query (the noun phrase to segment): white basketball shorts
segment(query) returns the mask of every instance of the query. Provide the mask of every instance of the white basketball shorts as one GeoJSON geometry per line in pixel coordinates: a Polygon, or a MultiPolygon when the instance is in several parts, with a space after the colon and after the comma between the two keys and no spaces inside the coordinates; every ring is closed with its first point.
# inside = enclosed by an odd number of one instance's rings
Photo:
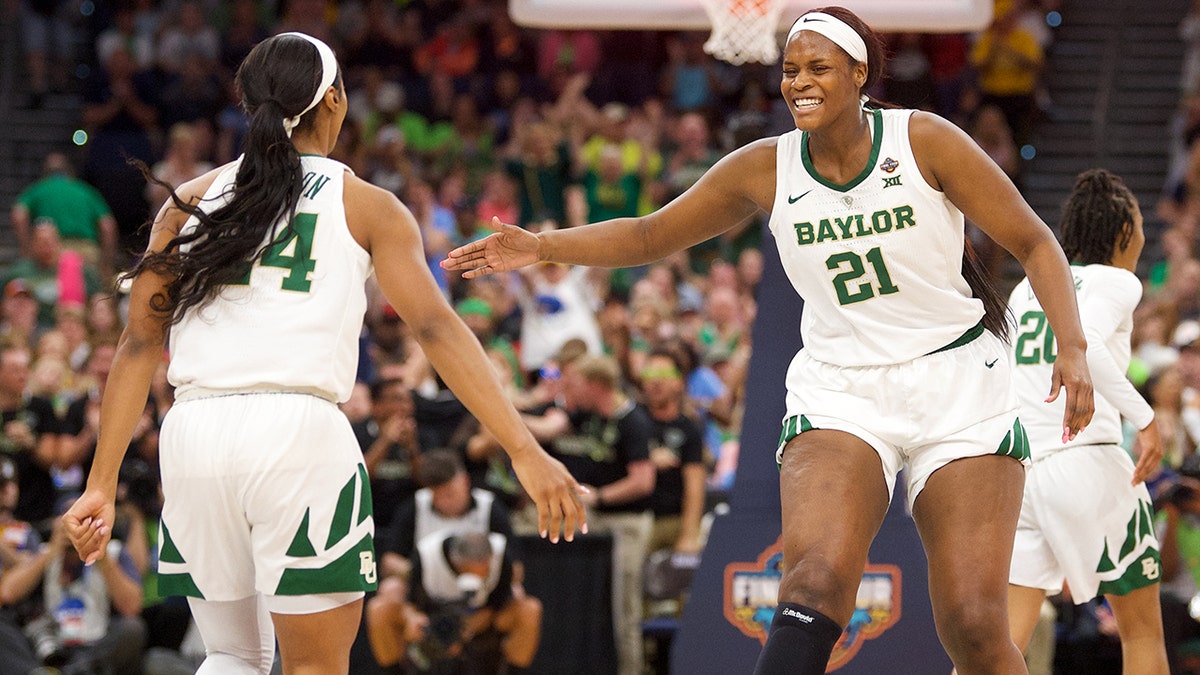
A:
{"type": "Polygon", "coordinates": [[[844,367],[817,361],[801,350],[792,361],[787,374],[786,414],[775,460],[781,464],[783,449],[789,440],[809,429],[841,430],[859,438],[875,449],[881,459],[890,500],[898,472],[907,464],[908,505],[910,509],[930,476],[939,468],[960,458],[1002,453],[1028,464],[1028,441],[1017,417],[1017,403],[1011,387],[1010,368],[1005,344],[986,330],[967,335],[946,348],[904,363],[881,366],[844,367]]]}
{"type": "Polygon", "coordinates": [[[1130,485],[1135,466],[1127,453],[1117,445],[1071,446],[1034,463],[1027,472],[1022,509],[1016,535],[1010,574],[1011,584],[1042,589],[1052,594],[1060,591],[1065,578],[1075,603],[1083,603],[1101,594],[1123,595],[1160,581],[1161,567],[1149,493],[1144,484],[1130,485]]]}
{"type": "Polygon", "coordinates": [[[165,500],[160,535],[159,590],[165,595],[182,595],[216,601],[233,601],[261,592],[272,612],[308,613],[331,608],[320,597],[307,604],[298,596],[338,596],[341,602],[352,601],[376,586],[371,495],[362,456],[348,421],[333,402],[305,393],[269,392],[192,397],[176,403],[165,418],[160,439],[162,482],[165,500]]]}

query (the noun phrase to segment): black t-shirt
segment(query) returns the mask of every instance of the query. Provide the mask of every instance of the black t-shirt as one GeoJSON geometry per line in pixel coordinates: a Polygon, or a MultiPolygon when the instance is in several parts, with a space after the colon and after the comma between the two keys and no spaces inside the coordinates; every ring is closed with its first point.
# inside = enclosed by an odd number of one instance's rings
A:
{"type": "Polygon", "coordinates": [[[19,408],[0,411],[0,451],[12,457],[18,472],[19,499],[14,515],[17,519],[36,524],[55,515],[56,488],[48,468],[37,461],[34,450],[19,448],[2,432],[9,422],[22,421],[34,432],[35,440],[39,440],[45,434],[61,434],[61,424],[50,401],[40,397],[28,397],[19,408]]]}
{"type": "MultiPolygon", "coordinates": [[[[646,409],[631,400],[626,400],[611,418],[594,413],[570,413],[571,430],[554,440],[547,449],[564,464],[577,481],[599,488],[628,476],[628,465],[632,462],[649,459],[650,438],[653,432],[653,423],[646,409]]],[[[649,497],[626,503],[600,506],[599,510],[607,512],[630,512],[643,511],[649,508],[649,497]]]]}
{"type": "MultiPolygon", "coordinates": [[[[408,453],[401,445],[394,443],[389,446],[385,457],[369,475],[372,494],[373,515],[377,532],[386,529],[402,504],[419,489],[408,453]]],[[[380,430],[377,422],[372,417],[352,425],[352,429],[364,455],[379,437],[380,430]]]]}
{"type": "Polygon", "coordinates": [[[656,517],[661,516],[679,515],[681,512],[684,486],[682,468],[688,464],[703,464],[703,447],[701,431],[695,422],[683,414],[669,421],[652,420],[654,429],[650,445],[652,453],[658,448],[663,448],[673,454],[678,462],[677,466],[657,470],[655,488],[651,496],[651,508],[656,517]]]}

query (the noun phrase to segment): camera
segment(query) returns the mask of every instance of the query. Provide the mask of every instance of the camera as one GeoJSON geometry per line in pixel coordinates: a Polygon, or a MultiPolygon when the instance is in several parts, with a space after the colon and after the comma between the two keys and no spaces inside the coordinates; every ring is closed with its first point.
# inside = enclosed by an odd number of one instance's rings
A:
{"type": "Polygon", "coordinates": [[[59,636],[57,622],[52,616],[44,615],[29,622],[25,627],[24,632],[32,647],[35,655],[44,665],[55,667],[66,664],[68,655],[59,636]]]}
{"type": "Polygon", "coordinates": [[[436,609],[428,614],[428,622],[423,640],[409,646],[408,655],[413,664],[421,671],[429,671],[435,663],[453,657],[450,653],[453,646],[459,642],[462,637],[465,619],[473,612],[464,598],[458,601],[440,603],[436,609]]]}

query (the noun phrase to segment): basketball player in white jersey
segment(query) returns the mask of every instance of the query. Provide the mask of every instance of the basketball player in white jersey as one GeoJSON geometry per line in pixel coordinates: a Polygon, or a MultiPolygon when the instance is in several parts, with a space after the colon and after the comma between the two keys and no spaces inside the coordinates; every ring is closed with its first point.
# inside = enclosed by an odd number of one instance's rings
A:
{"type": "Polygon", "coordinates": [[[1100,168],[1081,173],[1065,206],[1061,223],[1061,241],[1072,268],[1081,318],[1088,344],[1087,359],[1095,387],[1095,414],[1088,428],[1066,444],[1059,442],[1062,402],[1044,402],[1044,383],[1055,362],[1055,335],[1046,324],[1043,308],[1026,280],[1016,286],[1008,303],[1017,321],[1013,340],[1014,386],[1020,406],[1020,417],[1028,434],[1032,465],[1028,471],[1010,572],[1009,611],[1013,639],[1023,650],[1029,643],[1045,594],[1060,592],[1065,577],[1073,602],[1082,604],[1103,593],[1113,609],[1121,636],[1123,671],[1126,675],[1164,675],[1168,672],[1159,599],[1160,566],[1150,496],[1143,480],[1154,471],[1163,455],[1153,410],[1124,375],[1131,358],[1130,340],[1134,313],[1143,289],[1134,273],[1144,242],[1142,217],[1135,197],[1118,177],[1100,168]],[[1139,457],[1136,467],[1122,446],[1122,416],[1139,429],[1135,443],[1139,457]]]}
{"type": "Polygon", "coordinates": [[[200,673],[268,673],[277,634],[285,673],[346,673],[365,593],[376,585],[370,490],[361,453],[338,403],[347,399],[353,385],[359,335],[366,303],[364,283],[373,270],[382,289],[449,386],[510,452],[517,474],[537,504],[541,531],[553,540],[585,525],[574,479],[537,445],[505,398],[478,342],[444,299],[426,266],[417,223],[396,197],[357,178],[343,165],[326,157],[334,145],[348,106],[336,60],[328,45],[301,33],[285,33],[257,44],[236,75],[251,121],[244,156],[180,187],[155,219],[148,251],[127,276],[133,280],[129,322],[120,342],[101,409],[101,431],[86,491],[63,518],[73,543],[87,564],[103,555],[112,529],[118,469],[170,332],[170,376],[178,401],[164,421],[161,442],[163,507],[159,577],[164,592],[187,595],[208,654],[200,673]]]}
{"type": "Polygon", "coordinates": [[[453,251],[443,265],[474,277],[543,261],[598,266],[641,265],[717,235],[766,210],[784,267],[805,304],[801,326],[804,348],[794,359],[787,377],[787,414],[779,452],[783,531],[783,569],[776,616],[757,668],[758,673],[824,673],[832,647],[851,617],[869,547],[886,513],[897,471],[906,464],[913,513],[929,560],[930,588],[938,634],[960,673],[1024,673],[1024,662],[1007,633],[1007,574],[1023,486],[1024,433],[1017,421],[1005,345],[1004,302],[964,254],[964,214],[1022,262],[1059,338],[1060,352],[1047,388],[1055,397],[1066,387],[1063,439],[1073,437],[1092,416],[1091,387],[1069,269],[1055,238],[1000,170],[961,130],[931,113],[865,108],[861,95],[881,77],[883,53],[878,36],[850,11],[835,7],[802,15],[790,29],[783,60],[781,90],[798,130],[749,144],[725,157],[683,195],[653,214],[535,235],[503,224],[495,235],[453,251]]]}

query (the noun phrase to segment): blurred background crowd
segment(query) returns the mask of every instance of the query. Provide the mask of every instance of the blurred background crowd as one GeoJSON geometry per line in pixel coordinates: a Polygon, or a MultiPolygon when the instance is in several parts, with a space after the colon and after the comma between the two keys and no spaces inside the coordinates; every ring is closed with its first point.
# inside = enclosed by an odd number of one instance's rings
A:
{"type": "MultiPolygon", "coordinates": [[[[466,281],[437,267],[449,249],[487,234],[492,217],[537,231],[647,213],[685,191],[725,153],[750,141],[793,129],[773,65],[730,66],[705,55],[700,32],[530,30],[513,24],[501,0],[121,0],[8,0],[5,7],[19,22],[30,110],[57,96],[77,97],[86,143],[46,155],[43,174],[8,205],[17,251],[0,270],[0,671],[18,673],[49,664],[70,672],[194,672],[196,651],[185,602],[157,595],[154,568],[158,537],[157,430],[172,401],[164,361],[122,471],[121,535],[105,564],[81,570],[53,519],[80,491],[94,450],[99,403],[122,324],[123,296],[112,284],[146,240],[145,222],[167,197],[126,160],[138,159],[173,186],[236,158],[248,123],[232,80],[238,64],[258,40],[281,31],[303,31],[327,41],[339,56],[351,107],[333,156],[365,179],[398,195],[420,223],[430,271],[482,344],[536,436],[604,497],[594,506],[593,531],[611,538],[615,662],[622,674],[664,669],[665,646],[642,638],[646,620],[677,618],[712,515],[726,507],[738,464],[744,391],[765,244],[759,221],[644,268],[611,271],[546,264],[504,276],[466,281]]],[[[510,673],[532,666],[543,622],[542,604],[524,591],[520,541],[535,528],[503,452],[442,384],[396,314],[372,288],[355,394],[343,407],[361,442],[374,494],[382,588],[368,607],[353,672],[397,671],[477,658],[462,646],[499,632],[492,658],[510,673]],[[421,539],[446,530],[501,534],[506,583],[487,589],[494,615],[524,617],[468,627],[435,645],[437,620],[455,604],[422,587],[421,539]]],[[[1143,204],[1151,224],[1130,376],[1152,403],[1167,446],[1163,476],[1164,594],[1183,603],[1174,644],[1199,645],[1200,625],[1186,615],[1200,571],[1200,376],[1200,264],[1196,250],[1200,180],[1200,7],[1178,27],[1187,48],[1180,85],[1169,176],[1157,204],[1143,204]]],[[[998,0],[995,22],[979,34],[889,34],[891,61],[876,98],[939,113],[961,125],[1021,187],[1028,142],[1052,107],[1042,69],[1053,42],[1057,0],[998,0]]],[[[1062,600],[1057,639],[1062,663],[1115,641],[1115,627],[1103,606],[1079,609],[1062,600]]],[[[1018,281],[1006,252],[974,238],[1004,291],[1018,281]]]]}

